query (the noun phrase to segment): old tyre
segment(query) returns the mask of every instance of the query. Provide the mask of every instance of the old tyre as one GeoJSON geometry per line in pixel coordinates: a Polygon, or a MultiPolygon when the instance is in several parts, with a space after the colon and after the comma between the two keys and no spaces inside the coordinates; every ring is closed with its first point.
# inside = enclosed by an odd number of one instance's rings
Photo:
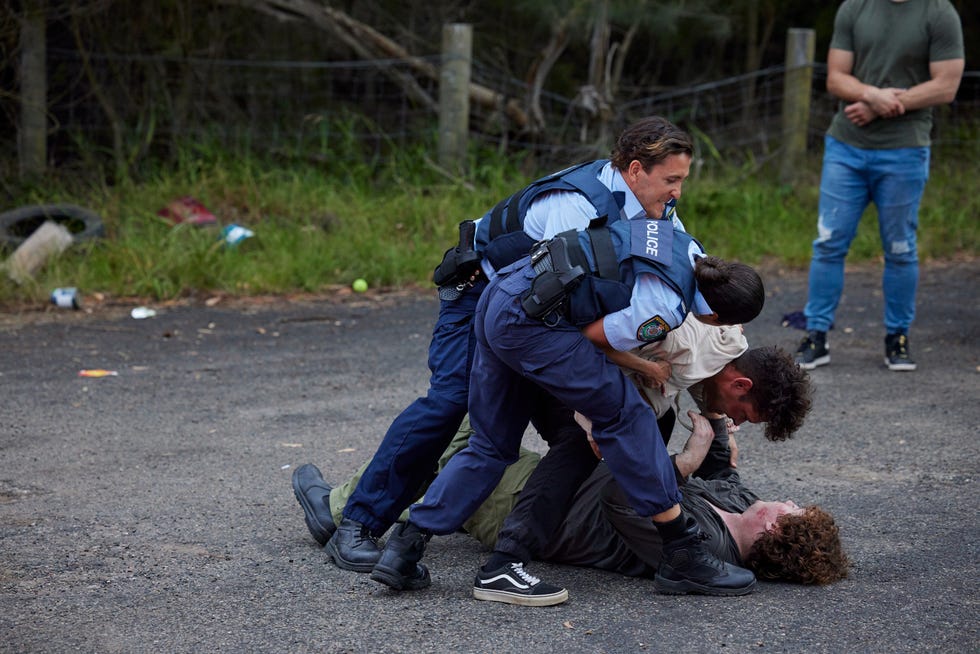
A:
{"type": "Polygon", "coordinates": [[[72,235],[75,240],[84,240],[103,237],[105,232],[101,217],[90,210],[78,206],[66,204],[52,204],[48,205],[31,205],[0,213],[0,244],[15,247],[19,245],[47,220],[62,224],[72,235]]]}

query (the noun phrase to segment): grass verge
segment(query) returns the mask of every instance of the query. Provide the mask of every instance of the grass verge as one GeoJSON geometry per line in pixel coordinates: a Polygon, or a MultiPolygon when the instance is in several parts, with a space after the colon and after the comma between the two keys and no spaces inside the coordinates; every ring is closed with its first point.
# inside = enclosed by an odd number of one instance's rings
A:
{"type": "MultiPolygon", "coordinates": [[[[364,277],[372,287],[426,284],[443,251],[454,243],[458,221],[478,216],[533,177],[522,172],[528,162],[503,158],[491,151],[473,155],[469,179],[451,179],[431,164],[424,149],[404,153],[384,164],[369,161],[336,169],[317,162],[266,160],[188,146],[173,167],[145,173],[142,181],[126,181],[112,186],[52,180],[13,199],[12,206],[66,201],[93,209],[102,216],[108,234],[101,240],[78,243],[46,264],[29,283],[18,285],[0,274],[0,304],[46,301],[54,287],[74,286],[84,293],[163,300],[214,292],[236,295],[317,292],[364,277]],[[158,210],[182,196],[195,196],[218,217],[217,226],[176,225],[157,215],[158,210]],[[234,223],[250,228],[256,235],[233,248],[223,244],[220,227],[234,223]]],[[[714,254],[755,264],[766,262],[791,267],[806,266],[815,230],[819,157],[809,161],[801,181],[792,187],[777,184],[763,175],[721,168],[704,171],[686,184],[679,211],[689,230],[714,254]]],[[[972,174],[953,157],[934,152],[932,174],[920,213],[919,247],[922,259],[976,258],[980,241],[980,205],[972,174]]],[[[881,253],[873,207],[862,222],[848,261],[873,262],[881,253]]]]}

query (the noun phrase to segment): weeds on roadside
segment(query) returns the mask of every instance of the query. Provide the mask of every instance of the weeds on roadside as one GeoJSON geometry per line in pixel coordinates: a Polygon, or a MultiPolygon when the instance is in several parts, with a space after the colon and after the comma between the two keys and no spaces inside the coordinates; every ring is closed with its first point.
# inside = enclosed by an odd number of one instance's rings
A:
{"type": "MultiPolygon", "coordinates": [[[[316,292],[363,277],[372,287],[427,283],[444,250],[455,243],[457,222],[478,216],[531,179],[522,172],[527,162],[489,150],[473,150],[467,178],[454,177],[433,164],[429,149],[388,146],[385,158],[358,151],[358,141],[340,131],[319,134],[321,152],[316,157],[305,153],[240,154],[204,140],[183,145],[168,167],[161,166],[109,185],[99,177],[82,186],[76,177],[24,189],[13,205],[66,202],[87,206],[102,215],[107,231],[106,239],[77,244],[42,268],[34,282],[19,287],[0,274],[0,304],[24,300],[45,301],[53,287],[74,286],[86,293],[100,292],[112,296],[140,296],[154,301],[216,291],[245,295],[301,291],[316,292]],[[201,200],[218,218],[218,226],[173,225],[156,213],[174,199],[189,195],[201,200]],[[256,235],[233,248],[222,244],[220,227],[233,223],[249,227],[256,235]]],[[[819,157],[814,156],[795,187],[783,186],[761,174],[749,174],[711,162],[687,183],[678,210],[689,231],[700,239],[711,253],[751,263],[772,260],[791,267],[806,266],[815,232],[819,157]]],[[[980,210],[972,169],[940,151],[933,154],[933,169],[920,214],[919,248],[924,259],[976,255],[980,246],[977,216],[980,210]]],[[[877,260],[881,254],[873,208],[862,222],[849,261],[877,260]]]]}

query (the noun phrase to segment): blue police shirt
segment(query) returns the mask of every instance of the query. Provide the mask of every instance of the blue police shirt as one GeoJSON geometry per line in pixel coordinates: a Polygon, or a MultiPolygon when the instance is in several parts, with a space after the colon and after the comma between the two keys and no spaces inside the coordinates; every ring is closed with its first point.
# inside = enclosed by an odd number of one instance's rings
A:
{"type": "MultiPolygon", "coordinates": [[[[555,191],[536,198],[529,207],[525,217],[524,230],[532,238],[536,240],[548,239],[562,232],[573,229],[582,230],[586,229],[591,221],[598,217],[597,211],[585,195],[572,191],[555,191]]],[[[629,219],[647,218],[647,216],[639,201],[627,184],[621,173],[610,161],[598,172],[597,179],[613,192],[623,192],[625,200],[620,218],[629,219]]],[[[685,231],[684,226],[674,207],[670,206],[667,210],[667,215],[672,221],[675,230],[685,231]]],[[[483,269],[488,279],[492,279],[496,273],[485,258],[482,263],[483,269]]]]}

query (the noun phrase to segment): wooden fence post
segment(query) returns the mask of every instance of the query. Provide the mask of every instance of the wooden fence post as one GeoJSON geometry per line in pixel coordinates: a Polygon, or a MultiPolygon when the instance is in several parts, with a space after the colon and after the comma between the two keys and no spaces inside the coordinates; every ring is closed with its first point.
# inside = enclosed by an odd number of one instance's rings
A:
{"type": "Polygon", "coordinates": [[[19,69],[20,118],[17,138],[20,175],[25,178],[40,176],[44,171],[46,163],[47,118],[46,95],[47,91],[46,76],[46,49],[45,0],[25,2],[20,27],[20,43],[21,53],[19,69]]]}
{"type": "Polygon", "coordinates": [[[792,28],[787,31],[782,116],[782,147],[781,178],[784,183],[792,183],[796,178],[806,154],[807,130],[809,121],[815,44],[815,33],[814,29],[792,28]]]}
{"type": "Polygon", "coordinates": [[[469,118],[469,91],[472,57],[472,26],[467,24],[447,24],[443,28],[442,56],[443,60],[440,72],[439,101],[439,131],[438,158],[440,165],[454,174],[463,173],[467,155],[469,118]]]}

